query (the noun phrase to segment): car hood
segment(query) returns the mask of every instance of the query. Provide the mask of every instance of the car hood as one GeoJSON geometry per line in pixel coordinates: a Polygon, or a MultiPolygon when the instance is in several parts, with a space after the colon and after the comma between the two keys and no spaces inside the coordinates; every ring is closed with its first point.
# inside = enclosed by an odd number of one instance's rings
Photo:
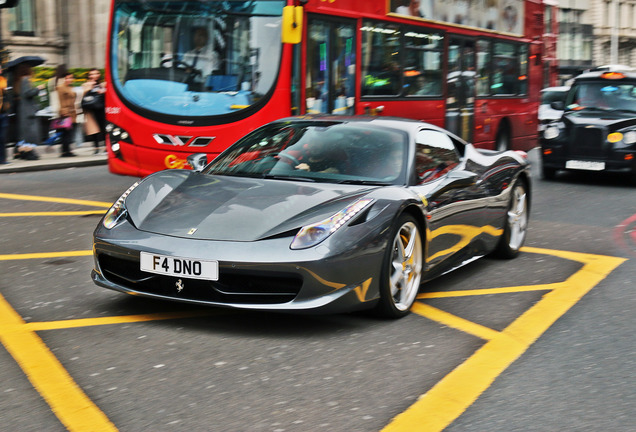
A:
{"type": "Polygon", "coordinates": [[[196,172],[181,170],[168,170],[148,176],[127,196],[126,205],[132,223],[140,230],[154,233],[186,238],[229,241],[253,241],[284,234],[295,235],[294,231],[307,224],[317,222],[331,216],[375,187],[318,183],[205,175],[196,172]]]}
{"type": "Polygon", "coordinates": [[[587,125],[592,125],[602,127],[609,127],[614,130],[618,130],[636,124],[636,115],[632,112],[621,111],[619,110],[606,112],[593,110],[587,111],[588,110],[575,112],[571,111],[566,113],[564,117],[565,121],[572,123],[574,126],[587,125]]]}

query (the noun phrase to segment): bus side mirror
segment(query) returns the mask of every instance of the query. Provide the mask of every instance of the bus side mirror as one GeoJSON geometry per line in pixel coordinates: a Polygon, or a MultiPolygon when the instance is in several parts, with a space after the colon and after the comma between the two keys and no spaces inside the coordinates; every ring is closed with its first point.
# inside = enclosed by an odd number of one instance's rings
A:
{"type": "Polygon", "coordinates": [[[301,43],[303,26],[303,6],[286,6],[283,8],[282,23],[282,43],[296,44],[301,43]]]}

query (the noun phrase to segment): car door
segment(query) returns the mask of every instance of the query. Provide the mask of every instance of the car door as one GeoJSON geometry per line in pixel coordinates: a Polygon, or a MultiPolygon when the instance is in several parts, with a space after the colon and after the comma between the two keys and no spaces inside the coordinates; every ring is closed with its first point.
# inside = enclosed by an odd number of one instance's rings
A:
{"type": "Polygon", "coordinates": [[[483,207],[485,207],[485,195],[479,186],[478,175],[466,169],[461,157],[462,144],[454,141],[449,135],[440,130],[422,129],[416,135],[414,166],[415,171],[414,190],[426,205],[427,211],[428,229],[426,233],[427,250],[426,255],[428,267],[437,266],[472,243],[482,233],[483,217],[483,207]]]}

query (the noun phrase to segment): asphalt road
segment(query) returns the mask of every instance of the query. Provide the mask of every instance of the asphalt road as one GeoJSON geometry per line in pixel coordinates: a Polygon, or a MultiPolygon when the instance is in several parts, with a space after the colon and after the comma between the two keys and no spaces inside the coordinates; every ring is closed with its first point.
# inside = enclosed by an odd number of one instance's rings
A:
{"type": "Polygon", "coordinates": [[[530,230],[524,253],[512,262],[484,258],[424,286],[413,314],[399,321],[382,321],[364,315],[302,316],[198,308],[134,298],[92,285],[91,233],[107,206],[136,179],[110,175],[104,166],[6,175],[0,177],[0,342],[0,414],[4,430],[249,431],[393,431],[434,430],[463,431],[632,430],[636,403],[633,375],[635,369],[634,330],[636,236],[633,232],[636,191],[617,176],[565,175],[547,183],[535,176],[530,230]]]}

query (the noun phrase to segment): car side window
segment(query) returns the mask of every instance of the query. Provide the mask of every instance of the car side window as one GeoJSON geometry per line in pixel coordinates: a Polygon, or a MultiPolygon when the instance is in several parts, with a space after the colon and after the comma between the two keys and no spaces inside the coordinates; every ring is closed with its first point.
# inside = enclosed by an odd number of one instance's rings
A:
{"type": "Polygon", "coordinates": [[[416,140],[415,162],[417,178],[417,184],[424,184],[436,179],[445,174],[460,163],[459,155],[451,138],[441,131],[427,129],[423,129],[418,132],[416,140]]]}

